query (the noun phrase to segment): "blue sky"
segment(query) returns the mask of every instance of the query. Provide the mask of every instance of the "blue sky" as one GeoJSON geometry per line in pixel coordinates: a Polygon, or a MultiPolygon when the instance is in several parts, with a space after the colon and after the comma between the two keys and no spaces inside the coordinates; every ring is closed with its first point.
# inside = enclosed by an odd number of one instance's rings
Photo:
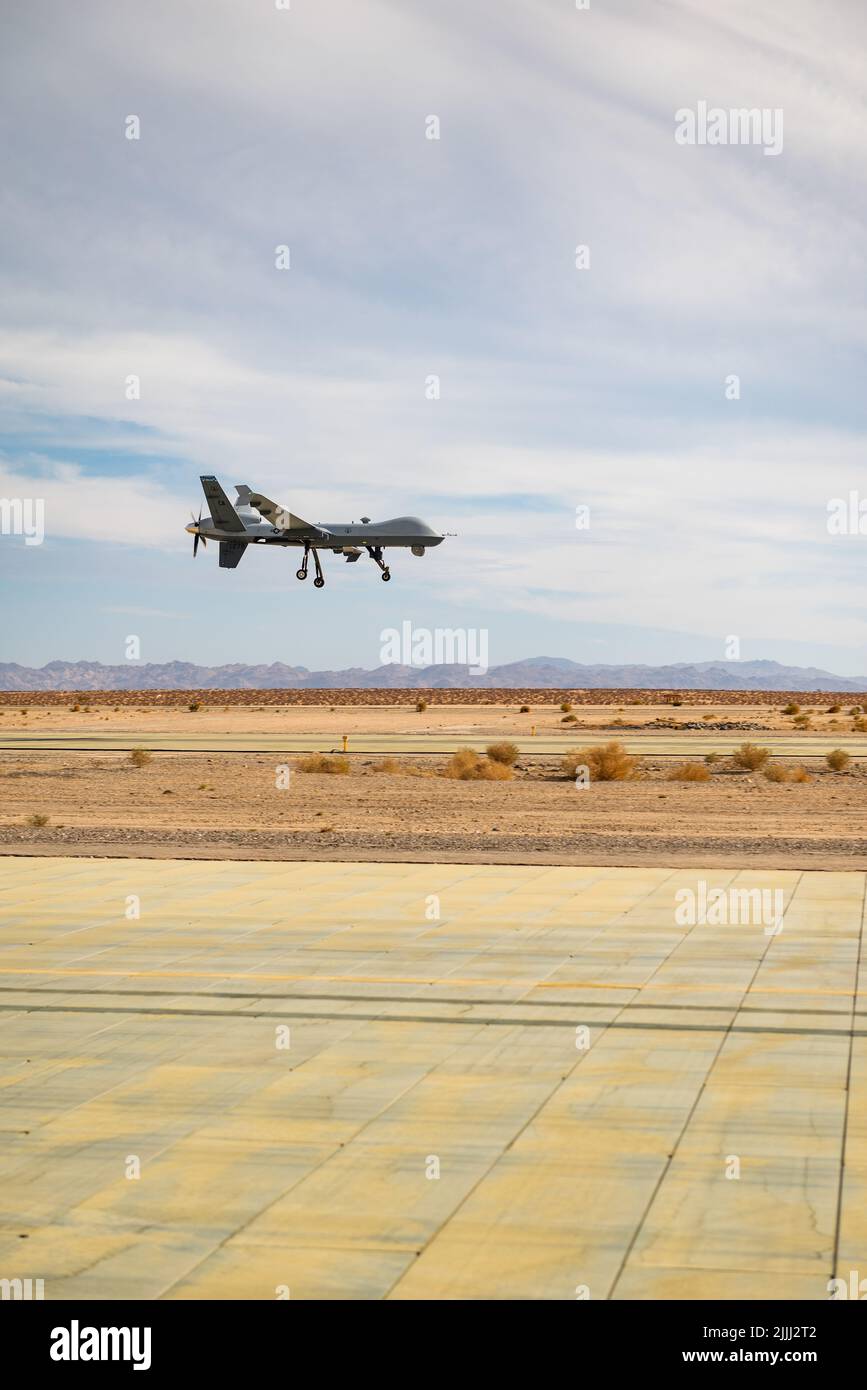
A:
{"type": "Polygon", "coordinates": [[[0,497],[43,497],[47,532],[41,547],[0,535],[0,659],[40,664],[53,658],[122,661],[126,636],[140,635],[144,660],[283,661],[318,668],[378,665],[382,629],[398,625],[488,627],[491,663],[544,653],[590,662],[720,659],[729,635],[740,637],[742,654],[867,673],[866,537],[827,534],[827,501],[867,486],[865,474],[865,198],[860,177],[867,131],[862,66],[867,16],[860,3],[597,0],[584,12],[564,1],[293,0],[289,10],[216,1],[45,3],[10,15],[2,63],[3,136],[0,497]],[[213,545],[193,563],[184,524],[200,504],[199,473],[250,484],[313,520],[417,514],[456,536],[423,559],[397,558],[389,586],[366,559],[349,567],[328,556],[326,590],[296,583],[291,553],[249,553],[237,571],[219,572],[213,545]],[[755,146],[678,146],[674,112],[698,103],[783,109],[784,147],[774,158],[755,146]],[[577,505],[590,506],[590,529],[575,530],[577,505]],[[128,375],[141,377],[141,399],[125,399],[128,375]],[[590,247],[590,269],[575,269],[576,245],[590,247]],[[286,244],[292,268],[276,270],[275,247],[286,244]],[[140,118],[140,140],[125,139],[127,116],[140,118]],[[440,377],[440,400],[425,398],[428,376],[440,377]],[[429,115],[439,117],[440,140],[424,138],[429,115]],[[728,375],[740,377],[740,399],[726,399],[728,375]]]}

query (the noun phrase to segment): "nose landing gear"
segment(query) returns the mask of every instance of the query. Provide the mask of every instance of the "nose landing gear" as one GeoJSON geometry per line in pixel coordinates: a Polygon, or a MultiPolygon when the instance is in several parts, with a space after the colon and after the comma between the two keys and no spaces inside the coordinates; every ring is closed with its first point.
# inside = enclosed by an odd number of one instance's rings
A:
{"type": "Polygon", "coordinates": [[[388,582],[391,577],[389,568],[384,562],[382,556],[382,548],[379,546],[372,546],[368,545],[366,548],[370,556],[378,566],[382,572],[381,577],[384,582],[388,582]]]}

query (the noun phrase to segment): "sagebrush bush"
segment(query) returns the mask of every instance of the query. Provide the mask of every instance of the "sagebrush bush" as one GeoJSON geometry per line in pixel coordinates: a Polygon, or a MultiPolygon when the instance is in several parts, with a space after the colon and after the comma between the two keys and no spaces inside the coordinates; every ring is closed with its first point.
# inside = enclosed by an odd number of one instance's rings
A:
{"type": "Polygon", "coordinates": [[[612,741],[607,744],[579,750],[571,750],[562,758],[561,767],[563,774],[574,781],[578,767],[587,766],[591,781],[623,780],[630,778],[634,775],[638,760],[628,755],[621,743],[612,741]]]}
{"type": "Polygon", "coordinates": [[[784,706],[782,712],[786,715],[791,715],[789,716],[797,715],[800,711],[800,705],[794,702],[790,702],[784,706]]]}
{"type": "Polygon", "coordinates": [[[130,762],[136,767],[142,767],[151,761],[152,755],[150,751],[141,747],[135,747],[130,751],[129,758],[130,762]]]}
{"type": "Polygon", "coordinates": [[[427,710],[428,703],[424,698],[420,698],[416,700],[415,708],[417,712],[423,712],[427,710]]]}
{"type": "Polygon", "coordinates": [[[685,762],[671,768],[667,775],[667,780],[701,782],[711,780],[711,774],[707,766],[703,763],[685,762]]]}
{"type": "Polygon", "coordinates": [[[519,712],[522,713],[527,713],[531,712],[531,708],[527,705],[521,705],[519,712]]]}
{"type": "Polygon", "coordinates": [[[49,819],[48,815],[40,813],[34,813],[27,817],[26,823],[29,827],[36,828],[41,828],[49,824],[49,819]]]}
{"type": "Polygon", "coordinates": [[[567,701],[563,701],[560,705],[560,711],[565,714],[568,714],[572,712],[572,706],[571,702],[567,701]]]}
{"type": "Polygon", "coordinates": [[[347,758],[340,756],[331,756],[320,753],[313,753],[295,761],[295,770],[302,773],[314,773],[344,775],[348,774],[350,770],[350,765],[347,758]]]}
{"type": "Polygon", "coordinates": [[[453,754],[441,772],[442,777],[459,780],[509,780],[513,776],[511,767],[481,756],[473,749],[462,749],[453,754]]]}
{"type": "Polygon", "coordinates": [[[845,750],[839,749],[835,749],[828,753],[826,757],[826,761],[829,768],[833,771],[839,772],[845,769],[851,761],[851,757],[845,750]]]}
{"type": "Polygon", "coordinates": [[[487,746],[486,753],[489,759],[512,768],[517,761],[519,754],[518,746],[514,743],[509,741],[502,741],[487,746]]]}
{"type": "Polygon", "coordinates": [[[811,775],[805,767],[802,765],[794,769],[790,774],[792,782],[799,783],[805,783],[811,781],[811,775]]]}
{"type": "Polygon", "coordinates": [[[736,767],[746,770],[755,771],[763,767],[767,762],[770,756],[769,749],[748,742],[741,745],[733,754],[733,762],[736,767]]]}
{"type": "Polygon", "coordinates": [[[777,764],[770,764],[764,768],[764,776],[769,782],[777,784],[788,782],[790,778],[790,774],[786,768],[777,764]]]}
{"type": "Polygon", "coordinates": [[[430,771],[418,767],[412,764],[404,763],[392,757],[385,757],[371,767],[371,772],[379,774],[412,776],[417,777],[427,777],[432,775],[430,771]]]}

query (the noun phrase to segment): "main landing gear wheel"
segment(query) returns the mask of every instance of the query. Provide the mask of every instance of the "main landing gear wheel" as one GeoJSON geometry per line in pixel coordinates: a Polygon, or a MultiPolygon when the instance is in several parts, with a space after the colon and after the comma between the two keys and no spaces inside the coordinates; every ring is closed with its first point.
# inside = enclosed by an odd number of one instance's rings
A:
{"type": "Polygon", "coordinates": [[[300,568],[296,572],[296,578],[299,580],[305,580],[307,576],[307,572],[305,568],[300,568]]]}
{"type": "Polygon", "coordinates": [[[325,582],[317,549],[313,548],[313,557],[316,575],[314,582],[314,587],[320,589],[324,586],[325,582]]]}
{"type": "Polygon", "coordinates": [[[391,578],[390,571],[387,567],[382,570],[381,578],[384,582],[388,582],[391,578]]]}
{"type": "Polygon", "coordinates": [[[296,572],[296,578],[299,580],[306,580],[308,571],[310,545],[305,544],[303,559],[300,567],[296,572]]]}

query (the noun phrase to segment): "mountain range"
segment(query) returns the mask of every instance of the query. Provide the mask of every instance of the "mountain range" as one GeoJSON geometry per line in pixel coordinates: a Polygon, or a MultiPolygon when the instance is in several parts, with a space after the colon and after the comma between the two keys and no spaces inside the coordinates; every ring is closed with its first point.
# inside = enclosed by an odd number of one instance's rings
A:
{"type": "Polygon", "coordinates": [[[657,666],[580,664],[564,658],[538,657],[492,667],[483,675],[471,676],[467,665],[450,664],[421,667],[393,664],[369,670],[358,667],[334,671],[315,671],[278,662],[259,665],[234,664],[207,666],[178,661],[157,664],[131,663],[111,665],[87,661],[52,661],[40,669],[0,662],[0,691],[54,691],[228,689],[500,688],[505,689],[718,689],[722,690],[862,692],[867,690],[867,677],[841,677],[814,667],[801,668],[764,660],[681,663],[657,666]]]}

